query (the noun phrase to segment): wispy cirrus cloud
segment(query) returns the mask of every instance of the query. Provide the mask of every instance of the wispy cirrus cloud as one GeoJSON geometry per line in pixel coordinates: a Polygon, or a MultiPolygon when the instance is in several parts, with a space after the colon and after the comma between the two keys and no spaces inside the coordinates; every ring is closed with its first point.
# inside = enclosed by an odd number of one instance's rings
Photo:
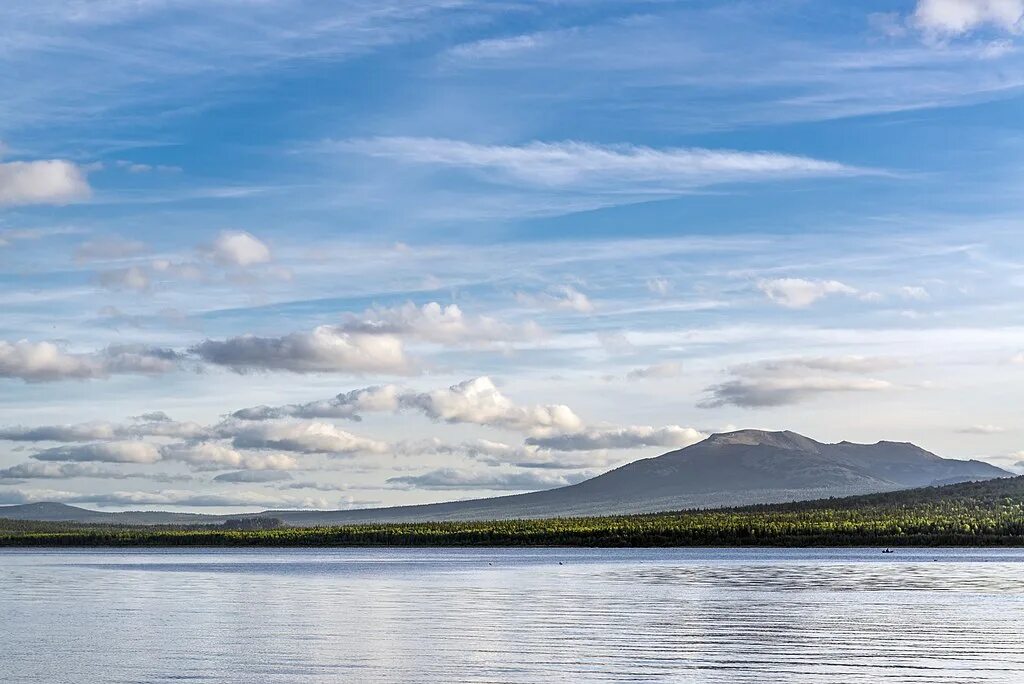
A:
{"type": "Polygon", "coordinates": [[[723,183],[815,177],[863,175],[879,173],[832,161],[772,152],[693,148],[655,148],[637,145],[605,145],[576,141],[544,142],[536,141],[518,145],[495,145],[440,138],[380,137],[337,141],[323,144],[322,149],[353,153],[405,163],[472,170],[488,174],[491,180],[513,184],[622,192],[629,189],[667,192],[723,183]]]}

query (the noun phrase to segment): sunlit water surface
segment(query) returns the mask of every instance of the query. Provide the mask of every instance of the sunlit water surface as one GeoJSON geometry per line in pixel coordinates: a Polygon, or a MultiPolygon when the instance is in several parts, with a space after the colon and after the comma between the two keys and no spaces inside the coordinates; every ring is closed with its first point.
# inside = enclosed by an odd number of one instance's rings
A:
{"type": "Polygon", "coordinates": [[[497,550],[346,549],[340,550],[174,550],[0,551],[0,681],[20,683],[196,682],[252,684],[295,682],[879,682],[1024,682],[1024,552],[999,550],[901,550],[884,556],[877,550],[497,550]]]}

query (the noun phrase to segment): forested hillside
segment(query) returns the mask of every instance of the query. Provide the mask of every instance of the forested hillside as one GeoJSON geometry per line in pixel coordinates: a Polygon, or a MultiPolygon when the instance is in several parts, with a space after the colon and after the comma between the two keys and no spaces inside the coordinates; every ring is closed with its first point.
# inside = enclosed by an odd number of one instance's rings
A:
{"type": "Polygon", "coordinates": [[[234,529],[218,525],[174,526],[128,526],[0,520],[0,546],[381,546],[880,546],[929,545],[998,546],[1024,545],[1024,477],[995,480],[836,499],[703,511],[698,510],[645,515],[475,522],[410,523],[296,528],[234,529]]]}

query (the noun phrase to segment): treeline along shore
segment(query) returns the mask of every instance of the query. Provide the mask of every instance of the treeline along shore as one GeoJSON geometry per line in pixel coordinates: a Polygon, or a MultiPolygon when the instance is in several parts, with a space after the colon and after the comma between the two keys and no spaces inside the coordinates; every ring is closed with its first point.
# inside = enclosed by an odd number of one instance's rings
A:
{"type": "Polygon", "coordinates": [[[0,547],[341,547],[345,546],[500,547],[526,546],[613,547],[761,546],[768,547],[835,546],[1024,546],[1024,477],[1019,477],[852,497],[727,509],[686,511],[643,515],[503,521],[379,524],[321,527],[279,527],[271,518],[253,519],[250,524],[179,526],[130,526],[27,521],[0,519],[0,547]]]}

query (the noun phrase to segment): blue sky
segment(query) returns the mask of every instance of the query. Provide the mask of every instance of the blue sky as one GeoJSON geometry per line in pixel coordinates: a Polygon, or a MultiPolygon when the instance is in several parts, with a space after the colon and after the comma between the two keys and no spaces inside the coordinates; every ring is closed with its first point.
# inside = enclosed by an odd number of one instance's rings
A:
{"type": "Polygon", "coordinates": [[[1024,458],[1017,412],[1024,366],[1024,239],[1021,234],[1024,127],[1024,0],[924,0],[901,2],[359,2],[136,0],[14,2],[0,10],[0,301],[0,503],[58,500],[96,507],[234,510],[279,507],[331,508],[435,501],[554,487],[736,427],[791,429],[825,441],[911,440],[946,457],[980,457],[1014,470],[1024,458]]]}

